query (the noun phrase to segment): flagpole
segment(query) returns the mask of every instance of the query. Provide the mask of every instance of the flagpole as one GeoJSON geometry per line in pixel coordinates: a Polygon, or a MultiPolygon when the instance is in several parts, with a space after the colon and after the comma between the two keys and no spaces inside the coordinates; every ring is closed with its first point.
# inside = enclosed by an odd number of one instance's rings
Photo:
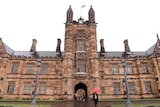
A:
{"type": "Polygon", "coordinates": [[[81,18],[82,16],[82,5],[81,7],[81,18]]]}
{"type": "Polygon", "coordinates": [[[81,8],[81,18],[82,16],[82,11],[84,10],[82,10],[85,6],[86,5],[82,5],[81,8]]]}

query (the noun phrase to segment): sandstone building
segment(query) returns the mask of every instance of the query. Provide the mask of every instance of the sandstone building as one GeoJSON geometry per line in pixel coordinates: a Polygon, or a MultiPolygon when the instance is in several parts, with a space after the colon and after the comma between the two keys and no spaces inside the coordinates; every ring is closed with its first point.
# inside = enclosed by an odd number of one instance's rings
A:
{"type": "Polygon", "coordinates": [[[131,51],[128,44],[128,40],[124,40],[124,44],[125,50],[122,52],[117,51],[117,52],[106,51],[104,46],[103,39],[100,40],[100,51],[97,51],[97,40],[96,29],[95,14],[94,10],[91,6],[88,13],[88,20],[84,21],[81,17],[77,21],[73,20],[73,11],[71,5],[67,11],[65,27],[65,32],[64,51],[61,51],[61,39],[57,39],[57,47],[55,51],[36,51],[37,40],[33,38],[33,42],[30,51],[15,51],[9,47],[0,39],[0,98],[7,99],[31,99],[35,84],[36,72],[39,71],[39,78],[37,90],[37,99],[73,99],[74,93],[84,94],[88,97],[92,96],[91,90],[96,87],[100,89],[99,96],[100,99],[104,99],[117,98],[121,99],[126,98],[126,88],[124,80],[124,71],[122,63],[122,59],[126,59],[126,70],[128,81],[129,90],[130,98],[155,98],[160,96],[160,41],[157,35],[157,42],[150,48],[146,51],[136,52],[131,51]],[[38,70],[37,63],[37,59],[41,59],[40,71],[38,70]]]}

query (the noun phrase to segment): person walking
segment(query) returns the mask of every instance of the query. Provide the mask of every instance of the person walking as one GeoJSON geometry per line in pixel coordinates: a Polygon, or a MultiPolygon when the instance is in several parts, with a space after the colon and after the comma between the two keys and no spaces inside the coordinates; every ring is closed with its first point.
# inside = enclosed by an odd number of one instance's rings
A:
{"type": "Polygon", "coordinates": [[[97,107],[98,99],[98,94],[96,92],[92,94],[92,97],[94,101],[95,107],[97,107]]]}

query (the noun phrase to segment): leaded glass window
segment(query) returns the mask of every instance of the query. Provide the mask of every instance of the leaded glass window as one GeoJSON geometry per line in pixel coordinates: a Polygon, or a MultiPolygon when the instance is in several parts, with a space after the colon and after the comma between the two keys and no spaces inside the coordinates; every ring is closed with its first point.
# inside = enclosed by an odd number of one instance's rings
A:
{"type": "Polygon", "coordinates": [[[127,67],[126,65],[126,74],[133,74],[132,71],[132,66],[128,65],[127,67]]]}
{"type": "Polygon", "coordinates": [[[142,64],[142,73],[148,73],[148,69],[147,64],[142,64]]]}
{"type": "Polygon", "coordinates": [[[128,82],[129,94],[135,94],[136,93],[135,84],[134,82],[128,82]]]}
{"type": "Polygon", "coordinates": [[[102,94],[105,94],[105,87],[101,87],[101,90],[102,94]]]}
{"type": "Polygon", "coordinates": [[[152,91],[151,82],[145,82],[145,87],[146,93],[152,93],[152,91]]]}
{"type": "Polygon", "coordinates": [[[12,65],[11,73],[17,73],[18,71],[18,63],[17,62],[13,62],[12,65]]]}
{"type": "Polygon", "coordinates": [[[15,82],[14,81],[10,81],[9,80],[8,85],[7,93],[12,94],[14,93],[15,82]]]}
{"type": "Polygon", "coordinates": [[[53,90],[53,94],[57,94],[57,87],[54,87],[53,90]]]}
{"type": "Polygon", "coordinates": [[[48,74],[48,64],[42,64],[42,68],[40,74],[44,75],[47,74],[48,74]]]}
{"type": "Polygon", "coordinates": [[[38,90],[39,94],[45,94],[46,92],[46,83],[44,82],[40,83],[39,84],[39,92],[38,90]]]}
{"type": "Polygon", "coordinates": [[[34,65],[32,64],[27,64],[26,73],[27,74],[32,74],[33,72],[34,65]]]}
{"type": "Polygon", "coordinates": [[[85,67],[84,60],[78,60],[78,72],[85,72],[85,67]]]}
{"type": "Polygon", "coordinates": [[[77,51],[84,51],[84,40],[78,40],[77,49],[77,51]]]}
{"type": "Polygon", "coordinates": [[[30,94],[31,88],[31,83],[29,82],[25,82],[24,85],[24,94],[30,94]]]}
{"type": "Polygon", "coordinates": [[[118,82],[114,82],[116,83],[113,83],[114,90],[114,94],[120,94],[120,83],[118,82]]]}
{"type": "Polygon", "coordinates": [[[112,65],[112,74],[118,74],[118,65],[112,65]]]}

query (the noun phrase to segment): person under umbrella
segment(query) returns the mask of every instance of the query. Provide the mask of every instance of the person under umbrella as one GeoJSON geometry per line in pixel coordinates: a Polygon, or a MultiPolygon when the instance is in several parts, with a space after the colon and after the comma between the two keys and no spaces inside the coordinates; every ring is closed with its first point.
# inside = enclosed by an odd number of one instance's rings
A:
{"type": "Polygon", "coordinates": [[[95,91],[92,95],[92,99],[94,100],[95,107],[97,106],[98,100],[98,95],[95,91]]]}

